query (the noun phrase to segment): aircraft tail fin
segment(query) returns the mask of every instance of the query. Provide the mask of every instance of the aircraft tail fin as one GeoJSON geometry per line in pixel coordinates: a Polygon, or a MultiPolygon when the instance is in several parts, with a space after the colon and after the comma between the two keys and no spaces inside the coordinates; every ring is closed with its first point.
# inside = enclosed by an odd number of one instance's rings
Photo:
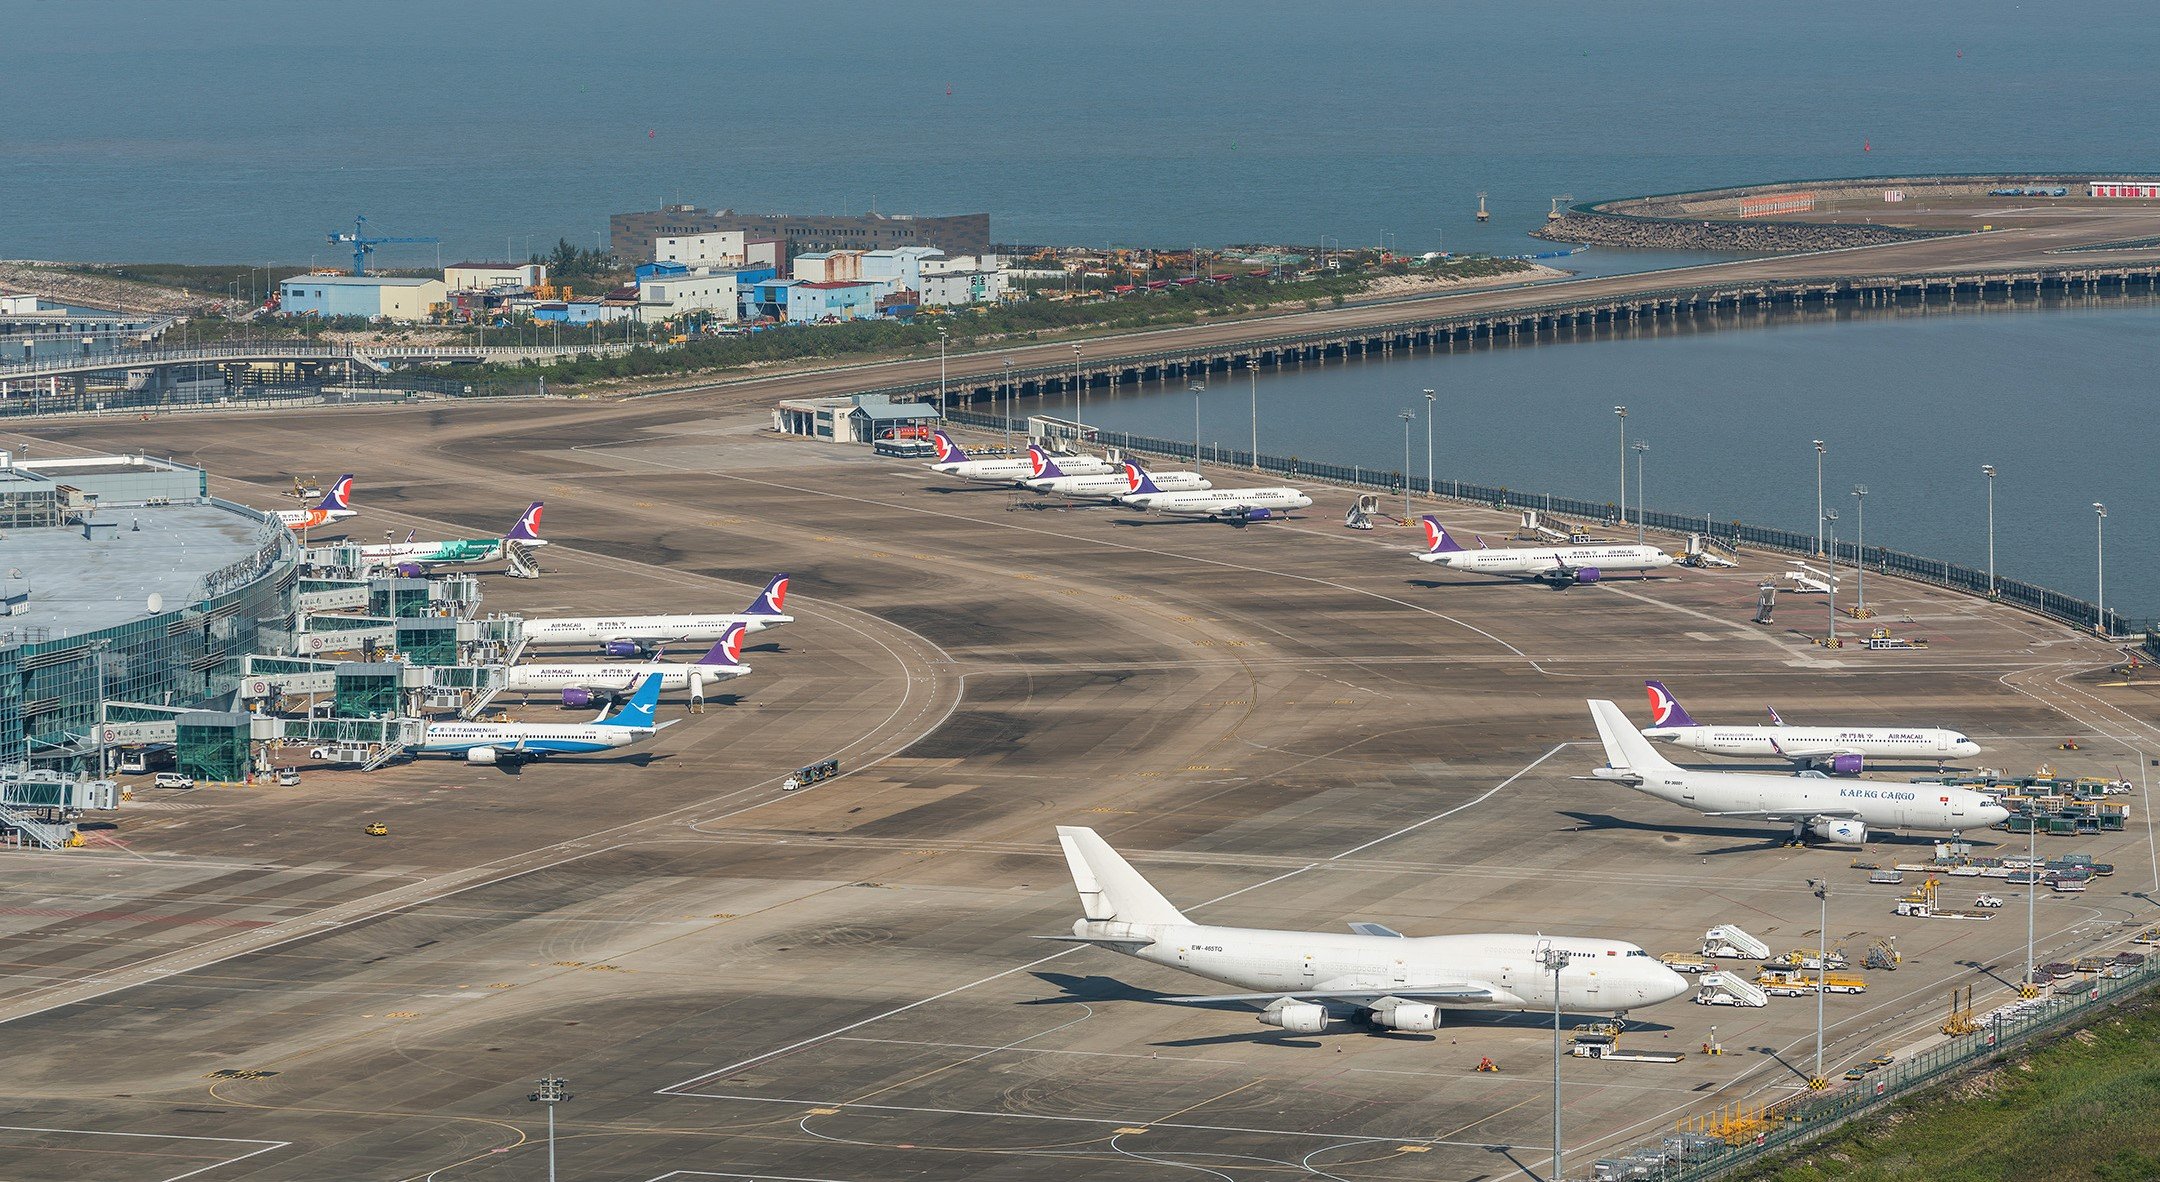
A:
{"type": "Polygon", "coordinates": [[[648,675],[632,695],[614,715],[599,720],[598,725],[651,728],[655,726],[655,716],[660,695],[662,678],[659,673],[648,675]]]}
{"type": "Polygon", "coordinates": [[[755,616],[777,616],[785,614],[784,605],[789,586],[789,577],[786,573],[775,574],[744,614],[755,616]]]}
{"type": "Polygon", "coordinates": [[[1781,717],[1774,707],[1766,707],[1774,725],[1781,727],[1786,725],[1781,717]]]}
{"type": "Polygon", "coordinates": [[[1134,463],[1128,462],[1125,466],[1129,490],[1129,494],[1147,494],[1158,493],[1162,491],[1154,482],[1148,472],[1134,463]]]}
{"type": "Polygon", "coordinates": [[[1660,681],[1648,680],[1645,684],[1652,717],[1652,725],[1656,727],[1691,727],[1701,725],[1690,716],[1675,696],[1660,681]]]}
{"type": "Polygon", "coordinates": [[[1057,834],[1088,919],[1147,924],[1186,924],[1190,922],[1090,827],[1058,826],[1057,834]]]}
{"type": "Polygon", "coordinates": [[[739,665],[747,625],[738,620],[729,624],[715,644],[695,663],[699,665],[739,665]]]}
{"type": "Polygon", "coordinates": [[[351,493],[354,476],[350,473],[339,477],[326,493],[316,508],[323,510],[349,510],[351,506],[351,493]]]}
{"type": "Polygon", "coordinates": [[[1463,551],[1465,548],[1450,535],[1442,524],[1433,515],[1425,515],[1422,521],[1428,543],[1428,553],[1446,553],[1463,551]]]}
{"type": "Polygon", "coordinates": [[[933,437],[936,449],[936,458],[938,463],[955,463],[967,461],[968,457],[964,450],[942,430],[933,431],[933,437]]]}
{"type": "Polygon", "coordinates": [[[1629,721],[1617,705],[1608,700],[1590,700],[1589,704],[1607,759],[1607,766],[1615,770],[1640,774],[1657,771],[1676,770],[1629,721]]]}
{"type": "Polygon", "coordinates": [[[545,502],[537,501],[530,504],[517,521],[504,535],[505,540],[530,544],[543,543],[539,530],[545,502]]]}
{"type": "Polygon", "coordinates": [[[1056,478],[1066,474],[1040,445],[1032,442],[1027,446],[1027,454],[1033,478],[1056,478]]]}

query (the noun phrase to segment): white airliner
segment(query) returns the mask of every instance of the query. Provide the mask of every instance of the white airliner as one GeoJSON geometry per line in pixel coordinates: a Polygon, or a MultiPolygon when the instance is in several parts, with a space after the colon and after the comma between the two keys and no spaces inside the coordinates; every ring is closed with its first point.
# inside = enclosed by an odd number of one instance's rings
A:
{"type": "Polygon", "coordinates": [[[1121,503],[1143,511],[1182,516],[1208,517],[1239,525],[1288,515],[1291,510],[1306,508],[1313,503],[1310,497],[1295,488],[1281,487],[1171,491],[1161,487],[1147,471],[1128,462],[1126,472],[1131,491],[1116,499],[1121,503]]]}
{"type": "Polygon", "coordinates": [[[469,763],[481,765],[514,764],[560,754],[589,754],[632,746],[645,741],[674,722],[654,723],[661,678],[652,674],[614,715],[603,715],[588,724],[544,724],[449,721],[427,723],[421,742],[412,749],[416,755],[459,755],[469,763]]]}
{"type": "Polygon", "coordinates": [[[1864,768],[1866,759],[1927,759],[1942,765],[1951,759],[1976,756],[1982,749],[1961,732],[1938,728],[1786,727],[1774,708],[1770,710],[1773,726],[1716,726],[1696,722],[1661,681],[1645,681],[1653,725],[1641,731],[1647,737],[1708,754],[1750,757],[1776,756],[1839,775],[1858,775],[1864,768]]]}
{"type": "Polygon", "coordinates": [[[783,610],[790,580],[785,573],[774,576],[743,614],[633,616],[548,619],[527,618],[522,627],[527,645],[548,648],[597,645],[607,657],[625,658],[649,654],[667,643],[716,640],[732,625],[741,623],[750,634],[794,622],[783,610]]]}
{"type": "MultiPolygon", "coordinates": [[[[1037,492],[1077,497],[1115,500],[1135,491],[1137,482],[1131,464],[1119,471],[1095,474],[1077,475],[1068,472],[1059,461],[1040,452],[1039,448],[1030,445],[1031,458],[1039,458],[1036,477],[1021,481],[1021,486],[1037,492]]],[[[1213,486],[1200,472],[1188,471],[1149,473],[1150,477],[1161,490],[1168,492],[1206,490],[1213,486]]]]}
{"type": "Polygon", "coordinates": [[[655,677],[663,690],[687,690],[691,701],[702,701],[707,685],[749,674],[752,668],[739,662],[745,626],[738,622],[729,626],[714,646],[694,663],[661,662],[627,663],[564,662],[512,665],[505,670],[505,691],[516,693],[561,691],[563,706],[580,707],[642,687],[655,677]]]}
{"type": "MultiPolygon", "coordinates": [[[[1029,455],[1007,459],[970,459],[965,451],[941,430],[933,433],[938,459],[930,465],[932,471],[976,483],[1012,485],[1038,476],[1043,458],[1038,449],[1031,445],[1029,455]]],[[[1114,468],[1108,462],[1093,456],[1067,456],[1058,461],[1063,471],[1070,475],[1087,475],[1114,472],[1114,468]]]]}
{"type": "Polygon", "coordinates": [[[315,507],[304,509],[275,510],[274,514],[281,524],[295,531],[305,531],[348,519],[359,514],[350,504],[354,475],[346,474],[339,477],[315,507]]]}
{"type": "Polygon", "coordinates": [[[1690,983],[1634,944],[1592,937],[1552,937],[1524,934],[1473,934],[1411,938],[1377,923],[1352,923],[1348,934],[1208,926],[1192,923],[1090,828],[1061,826],[1056,830],[1085,912],[1069,935],[1038,938],[1097,945],[1144,961],[1179,969],[1250,992],[1164,999],[1177,1004],[1249,1003],[1265,1006],[1258,1020],[1296,1034],[1324,1031],[1332,1011],[1346,1011],[1380,1027],[1406,1031],[1432,1031],[1442,1023],[1442,1008],[1550,1010],[1554,1004],[1555,974],[1539,962],[1547,947],[1565,955],[1558,982],[1560,1008],[1577,1013],[1619,1013],[1679,997],[1690,991],[1690,983]]]}
{"type": "Polygon", "coordinates": [[[440,565],[472,565],[502,559],[512,544],[532,549],[549,544],[538,533],[545,503],[536,501],[527,508],[517,521],[502,537],[454,539],[437,542],[415,542],[409,536],[406,542],[360,546],[361,558],[372,564],[391,567],[416,575],[429,567],[440,565]]]}
{"type": "Polygon", "coordinates": [[[1790,823],[1795,842],[1808,834],[1827,842],[1864,843],[1870,828],[1961,832],[1992,826],[2008,818],[2008,810],[1983,793],[1939,784],[1834,779],[1814,770],[1789,775],[1705,771],[1678,767],[1665,759],[1610,700],[1590,700],[1589,705],[1606,753],[1607,766],[1595,769],[1590,778],[1616,782],[1704,815],[1790,823]]]}
{"type": "Polygon", "coordinates": [[[1518,547],[1470,550],[1460,545],[1432,515],[1423,517],[1429,550],[1416,556],[1419,560],[1469,572],[1531,578],[1563,587],[1595,581],[1609,573],[1642,571],[1673,565],[1675,558],[1653,546],[1634,544],[1592,544],[1551,547],[1518,547]]]}

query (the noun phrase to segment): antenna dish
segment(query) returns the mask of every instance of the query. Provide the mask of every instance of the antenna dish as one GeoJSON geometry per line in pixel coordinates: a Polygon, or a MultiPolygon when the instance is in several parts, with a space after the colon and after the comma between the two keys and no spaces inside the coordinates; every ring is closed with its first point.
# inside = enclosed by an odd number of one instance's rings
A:
{"type": "Polygon", "coordinates": [[[164,598],[161,593],[152,592],[147,599],[147,609],[149,613],[154,614],[162,613],[164,606],[164,598]]]}

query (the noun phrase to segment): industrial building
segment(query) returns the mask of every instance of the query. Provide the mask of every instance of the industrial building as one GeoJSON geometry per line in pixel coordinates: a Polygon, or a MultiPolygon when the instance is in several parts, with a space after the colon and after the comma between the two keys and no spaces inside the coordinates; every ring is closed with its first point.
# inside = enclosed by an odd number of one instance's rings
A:
{"type": "Polygon", "coordinates": [[[546,265],[538,263],[503,263],[466,261],[445,268],[443,279],[448,291],[492,291],[501,289],[530,290],[546,283],[548,275],[546,265]]]}
{"type": "Polygon", "coordinates": [[[280,311],[289,316],[358,317],[370,320],[426,320],[438,306],[447,303],[448,288],[442,279],[377,276],[317,275],[291,277],[280,288],[280,311]]]}
{"type": "Polygon", "coordinates": [[[785,400],[777,404],[772,413],[772,429],[782,433],[841,443],[868,443],[887,437],[904,428],[926,428],[940,419],[937,408],[924,402],[895,401],[886,395],[861,394],[852,396],[785,400]]]}
{"type": "Polygon", "coordinates": [[[724,230],[699,234],[669,235],[653,239],[650,259],[654,262],[684,264],[693,267],[779,267],[786,255],[785,246],[777,236],[741,230],[724,230]]]}
{"type": "Polygon", "coordinates": [[[991,251],[989,214],[979,213],[939,217],[900,215],[807,215],[739,213],[730,209],[706,211],[687,203],[650,211],[613,214],[610,219],[611,249],[619,259],[653,259],[656,240],[730,231],[744,232],[750,238],[767,237],[784,242],[789,253],[821,250],[874,250],[913,246],[933,246],[955,255],[988,255],[991,251]]]}

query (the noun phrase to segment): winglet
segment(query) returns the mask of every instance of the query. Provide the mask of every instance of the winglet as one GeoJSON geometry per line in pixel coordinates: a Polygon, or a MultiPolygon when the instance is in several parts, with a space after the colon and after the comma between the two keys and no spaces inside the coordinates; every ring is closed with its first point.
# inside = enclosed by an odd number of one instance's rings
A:
{"type": "Polygon", "coordinates": [[[615,715],[601,720],[597,725],[653,728],[661,689],[662,676],[657,673],[647,676],[623,707],[615,715]]]}
{"type": "Polygon", "coordinates": [[[1649,680],[1644,683],[1649,701],[1653,727],[1693,727],[1701,725],[1690,716],[1672,693],[1658,680],[1649,680]]]}
{"type": "Polygon", "coordinates": [[[1428,553],[1447,553],[1463,551],[1465,549],[1449,535],[1444,526],[1432,515],[1425,515],[1422,520],[1428,544],[1428,553]]]}
{"type": "Polygon", "coordinates": [[[772,577],[744,614],[756,616],[779,616],[785,614],[784,605],[789,585],[789,576],[783,572],[772,577]]]}
{"type": "Polygon", "coordinates": [[[1188,920],[1090,827],[1058,826],[1058,838],[1088,920],[1149,924],[1188,924],[1188,920]]]}

